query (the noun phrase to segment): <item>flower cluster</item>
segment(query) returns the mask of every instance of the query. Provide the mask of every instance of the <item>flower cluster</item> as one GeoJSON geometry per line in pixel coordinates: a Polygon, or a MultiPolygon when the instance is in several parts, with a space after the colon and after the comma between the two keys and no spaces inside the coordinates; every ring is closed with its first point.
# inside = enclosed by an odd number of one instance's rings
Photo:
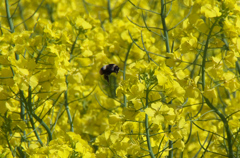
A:
{"type": "Polygon", "coordinates": [[[231,157],[238,157],[240,104],[240,84],[239,80],[240,68],[239,62],[240,52],[240,3],[236,0],[217,1],[197,0],[156,1],[138,0],[105,0],[95,1],[91,0],[79,1],[75,0],[19,1],[5,0],[0,3],[0,106],[0,157],[117,157],[179,157],[231,157]],[[115,63],[120,69],[118,74],[112,73],[107,81],[98,73],[102,66],[115,63]]]}

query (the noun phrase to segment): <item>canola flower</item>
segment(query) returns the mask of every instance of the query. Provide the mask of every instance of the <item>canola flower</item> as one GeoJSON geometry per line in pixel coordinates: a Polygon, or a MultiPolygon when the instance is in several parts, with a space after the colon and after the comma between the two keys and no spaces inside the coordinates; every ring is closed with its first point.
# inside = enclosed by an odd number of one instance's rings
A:
{"type": "Polygon", "coordinates": [[[18,1],[6,0],[0,2],[0,105],[0,157],[7,157],[145,157],[237,157],[239,140],[239,110],[240,97],[239,92],[240,84],[239,80],[240,68],[239,64],[240,40],[240,3],[236,0],[217,1],[195,0],[153,1],[141,0],[115,0],[99,1],[85,0],[81,1],[53,0],[46,1],[42,0],[31,2],[24,0],[18,1]],[[118,74],[109,74],[109,83],[99,74],[99,70],[103,65],[116,64],[120,69],[118,74]]]}

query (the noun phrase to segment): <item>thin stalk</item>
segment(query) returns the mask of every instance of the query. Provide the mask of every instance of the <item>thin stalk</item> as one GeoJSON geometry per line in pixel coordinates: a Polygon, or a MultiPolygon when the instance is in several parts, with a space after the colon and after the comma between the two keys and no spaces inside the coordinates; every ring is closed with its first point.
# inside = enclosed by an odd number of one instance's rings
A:
{"type": "Polygon", "coordinates": [[[236,66],[236,69],[239,74],[240,74],[240,66],[238,62],[238,61],[235,62],[236,66]]]}
{"type": "Polygon", "coordinates": [[[170,47],[169,43],[168,30],[166,24],[165,17],[166,19],[166,12],[165,14],[166,11],[164,6],[166,5],[164,2],[164,0],[161,0],[161,17],[163,30],[164,34],[164,38],[166,47],[166,50],[169,54],[170,52],[170,47]]]}
{"type": "Polygon", "coordinates": [[[85,0],[82,0],[83,5],[86,13],[89,14],[89,12],[87,8],[85,0]]]}
{"type": "MultiPolygon", "coordinates": [[[[24,21],[23,10],[23,8],[21,4],[19,3],[18,2],[19,8],[20,16],[23,21],[24,21]]],[[[24,25],[25,30],[28,30],[28,26],[27,26],[26,22],[23,23],[24,25]]],[[[19,2],[20,2],[20,1],[19,0],[19,2]]]]}
{"type": "MultiPolygon", "coordinates": [[[[25,111],[24,98],[23,99],[24,95],[22,90],[19,91],[20,95],[20,104],[21,108],[20,117],[27,125],[27,120],[25,118],[25,111]]],[[[23,133],[23,137],[26,138],[26,132],[24,129],[23,133]]],[[[21,141],[26,141],[23,139],[21,139],[21,141]]]]}
{"type": "MultiPolygon", "coordinates": [[[[68,90],[66,90],[64,93],[64,97],[65,101],[64,106],[65,104],[65,109],[66,109],[70,125],[70,131],[74,132],[73,123],[73,122],[70,111],[69,106],[68,97],[68,93],[67,95],[68,90]]],[[[70,55],[70,59],[69,61],[70,63],[73,58],[73,54],[75,46],[77,42],[78,38],[81,33],[81,31],[79,31],[73,44],[71,50],[70,55]]],[[[67,78],[65,80],[67,88],[68,89],[68,75],[64,76],[67,78]]]]}
{"type": "Polygon", "coordinates": [[[14,28],[15,28],[26,22],[28,20],[33,17],[40,8],[42,5],[44,1],[44,0],[41,1],[41,2],[33,14],[29,17],[20,23],[15,26],[14,28]]]}
{"type": "Polygon", "coordinates": [[[52,139],[52,134],[49,128],[44,121],[40,118],[34,113],[32,114],[35,119],[42,125],[47,132],[48,134],[48,141],[49,143],[52,139]]]}
{"type": "Polygon", "coordinates": [[[145,11],[159,15],[162,15],[160,13],[156,12],[155,12],[152,10],[148,10],[140,7],[136,5],[132,2],[130,1],[132,0],[127,0],[137,9],[144,10],[145,11]]]}
{"type": "MultiPolygon", "coordinates": [[[[170,51],[170,47],[169,40],[168,31],[165,19],[166,17],[166,3],[164,3],[164,0],[161,0],[161,17],[163,30],[165,43],[166,48],[166,52],[171,53],[170,51]]],[[[169,149],[172,149],[169,152],[169,156],[167,157],[172,158],[173,158],[173,143],[170,139],[169,141],[169,149]]],[[[169,134],[171,131],[171,125],[168,126],[169,134]]]]}
{"type": "Polygon", "coordinates": [[[45,50],[46,46],[45,44],[40,51],[39,50],[38,55],[35,61],[36,65],[37,64],[40,58],[40,56],[41,56],[43,51],[45,50]]]}
{"type": "Polygon", "coordinates": [[[19,154],[18,156],[22,158],[26,158],[26,155],[18,145],[17,149],[19,154]]]}
{"type": "MultiPolygon", "coordinates": [[[[65,107],[65,108],[67,112],[70,126],[70,131],[73,132],[74,132],[73,125],[73,123],[70,111],[68,102],[68,98],[67,89],[64,94],[65,104],[64,103],[65,107]]],[[[68,82],[67,77],[68,77],[66,74],[66,85],[68,88],[68,82]]]]}
{"type": "Polygon", "coordinates": [[[54,23],[55,19],[54,21],[53,14],[53,6],[52,8],[51,4],[48,3],[44,6],[46,6],[48,14],[50,18],[51,23],[54,23]]]}
{"type": "Polygon", "coordinates": [[[31,86],[29,86],[28,93],[28,101],[27,105],[29,113],[29,117],[31,125],[35,135],[36,136],[38,140],[42,147],[43,145],[43,144],[40,137],[37,132],[37,128],[36,130],[35,124],[33,120],[33,113],[31,100],[32,98],[31,97],[32,95],[31,86]]]}
{"type": "MultiPolygon", "coordinates": [[[[129,45],[128,50],[129,51],[127,51],[124,63],[123,76],[123,80],[127,79],[126,78],[126,69],[128,56],[132,47],[133,43],[133,42],[129,45]]],[[[126,97],[127,96],[123,95],[124,99],[124,105],[122,106],[126,107],[127,101],[126,97]]]]}
{"type": "MultiPolygon", "coordinates": [[[[150,139],[149,127],[148,122],[148,116],[149,115],[145,114],[145,121],[146,135],[147,142],[149,153],[151,157],[151,158],[155,158],[155,156],[152,149],[150,139]]],[[[146,109],[148,106],[148,95],[149,91],[147,87],[146,94],[146,109]]]]}
{"type": "Polygon", "coordinates": [[[201,147],[195,155],[194,158],[197,157],[198,157],[198,155],[202,149],[205,149],[203,147],[207,141],[207,140],[209,136],[209,132],[207,136],[207,137],[204,142],[203,145],[201,144],[198,133],[197,131],[198,141],[201,147]]]}
{"type": "Polygon", "coordinates": [[[209,107],[209,108],[213,109],[218,116],[219,116],[224,124],[225,129],[227,134],[228,150],[228,156],[229,158],[233,158],[234,156],[232,146],[233,145],[232,140],[232,135],[229,127],[228,122],[224,115],[215,107],[212,104],[207,98],[203,96],[206,102],[209,107]]]}
{"type": "MultiPolygon", "coordinates": [[[[169,140],[169,153],[168,158],[173,158],[173,141],[169,140]]],[[[168,128],[170,134],[171,132],[171,127],[173,126],[169,125],[168,128]]]]}
{"type": "Polygon", "coordinates": [[[211,37],[211,34],[216,23],[217,23],[218,19],[217,18],[211,27],[209,33],[207,37],[207,40],[205,45],[203,57],[202,64],[202,89],[204,92],[205,84],[205,69],[206,59],[208,47],[209,41],[211,37]]]}
{"type": "MultiPolygon", "coordinates": [[[[10,32],[13,33],[15,32],[15,30],[12,18],[13,17],[10,12],[10,8],[9,8],[10,6],[8,2],[8,0],[5,0],[5,4],[7,17],[9,26],[10,28],[10,32]]],[[[21,108],[20,117],[27,125],[27,121],[26,121],[24,116],[25,112],[24,97],[23,91],[21,90],[19,90],[20,98],[20,104],[21,108]]],[[[18,60],[19,60],[19,56],[16,52],[15,54],[15,59],[18,60]]],[[[26,137],[26,133],[24,129],[23,133],[24,137],[26,137]]],[[[14,72],[12,68],[11,67],[13,75],[14,77],[14,72]]],[[[40,143],[41,145],[41,141],[40,139],[40,143]]]]}
{"type": "Polygon", "coordinates": [[[108,10],[109,18],[110,23],[112,23],[112,13],[110,0],[108,0],[108,8],[107,6],[108,10]]]}
{"type": "Polygon", "coordinates": [[[14,27],[13,21],[12,18],[10,11],[8,0],[5,0],[5,4],[7,17],[9,26],[10,28],[10,32],[13,33],[15,32],[14,27]]]}
{"type": "Polygon", "coordinates": [[[204,158],[204,156],[207,151],[207,149],[209,146],[213,137],[213,133],[210,138],[209,143],[208,143],[206,148],[205,148],[203,153],[202,154],[201,158],[204,158]]]}
{"type": "Polygon", "coordinates": [[[14,152],[11,146],[10,142],[8,138],[8,135],[6,135],[6,140],[9,148],[11,152],[13,157],[16,157],[14,152]]]}
{"type": "Polygon", "coordinates": [[[188,143],[191,137],[192,133],[192,121],[190,121],[190,131],[187,139],[185,143],[186,145],[188,143]]]}
{"type": "Polygon", "coordinates": [[[79,36],[81,33],[81,31],[79,31],[73,44],[71,48],[70,57],[69,63],[70,61],[71,63],[71,61],[73,58],[73,54],[75,47],[76,44],[79,36]]]}

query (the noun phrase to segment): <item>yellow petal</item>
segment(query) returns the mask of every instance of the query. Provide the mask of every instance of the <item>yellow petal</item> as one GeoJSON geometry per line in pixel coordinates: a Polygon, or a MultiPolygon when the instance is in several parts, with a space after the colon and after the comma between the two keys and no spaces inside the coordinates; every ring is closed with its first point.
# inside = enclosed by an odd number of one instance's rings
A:
{"type": "Polygon", "coordinates": [[[36,87],[38,84],[38,78],[35,76],[31,76],[30,79],[30,83],[29,83],[31,87],[36,87]]]}
{"type": "Polygon", "coordinates": [[[152,116],[150,117],[154,116],[154,115],[156,111],[151,108],[147,108],[146,107],[145,112],[148,116],[152,116]]]}

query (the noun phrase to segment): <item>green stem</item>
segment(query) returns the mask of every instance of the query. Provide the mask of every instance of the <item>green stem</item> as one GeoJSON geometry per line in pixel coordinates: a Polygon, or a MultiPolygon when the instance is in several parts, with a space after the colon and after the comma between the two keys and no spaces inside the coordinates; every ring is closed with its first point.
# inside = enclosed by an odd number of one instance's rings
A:
{"type": "Polygon", "coordinates": [[[236,66],[236,69],[240,75],[240,66],[238,62],[238,61],[235,62],[236,66]]]}
{"type": "MultiPolygon", "coordinates": [[[[70,125],[70,131],[74,132],[73,123],[70,111],[68,103],[68,98],[67,89],[64,94],[65,104],[64,103],[65,107],[65,108],[67,112],[70,125]]],[[[67,77],[68,77],[66,74],[66,85],[68,88],[68,82],[67,77]]]]}
{"type": "MultiPolygon", "coordinates": [[[[23,8],[21,4],[20,5],[20,0],[19,3],[19,10],[21,19],[24,21],[23,10],[23,8]]],[[[23,23],[24,25],[25,30],[28,30],[28,26],[27,26],[26,22],[23,23]]]]}
{"type": "Polygon", "coordinates": [[[209,41],[211,37],[211,34],[216,23],[217,23],[218,19],[217,18],[211,27],[207,38],[207,39],[204,50],[203,58],[202,63],[202,88],[203,92],[205,88],[205,69],[206,59],[208,47],[209,41]]]}
{"type": "Polygon", "coordinates": [[[166,50],[169,54],[170,52],[170,47],[169,43],[168,30],[166,24],[165,17],[166,19],[166,13],[164,12],[166,12],[165,8],[167,7],[163,7],[167,4],[164,3],[164,0],[161,0],[161,17],[163,29],[164,34],[164,38],[166,47],[166,50]]]}
{"type": "Polygon", "coordinates": [[[73,58],[73,54],[75,47],[76,44],[79,36],[81,33],[80,29],[79,31],[72,46],[71,49],[70,55],[70,59],[69,61],[70,63],[73,58]]]}
{"type": "Polygon", "coordinates": [[[35,61],[36,65],[37,64],[40,58],[40,56],[41,56],[43,51],[45,50],[46,46],[45,44],[40,51],[39,50],[38,55],[35,61]]]}
{"type": "MultiPolygon", "coordinates": [[[[165,44],[166,48],[166,52],[171,53],[170,50],[169,38],[168,34],[168,30],[166,24],[165,17],[166,19],[166,3],[165,5],[164,0],[161,0],[161,16],[162,24],[164,35],[165,44]]],[[[169,141],[169,149],[172,149],[169,152],[169,156],[167,157],[172,158],[173,158],[173,143],[170,139],[169,141]]],[[[169,132],[170,133],[171,131],[171,125],[168,126],[169,132]]]]}
{"type": "MultiPolygon", "coordinates": [[[[15,32],[14,23],[13,25],[12,14],[11,16],[9,5],[8,0],[5,0],[6,11],[8,22],[10,28],[10,32],[13,33],[15,32]]],[[[19,90],[20,98],[20,104],[21,108],[20,117],[26,124],[28,122],[26,121],[24,115],[25,117],[25,109],[23,97],[24,97],[23,92],[22,90],[19,90]]],[[[16,52],[15,54],[15,59],[18,60],[19,60],[19,56],[16,52]]],[[[26,133],[25,130],[23,132],[24,138],[26,137],[26,133]]],[[[12,68],[11,67],[13,75],[14,77],[14,72],[12,68]]],[[[20,9],[20,14],[21,12],[21,7],[20,9]]]]}
{"type": "Polygon", "coordinates": [[[229,127],[228,122],[224,115],[215,107],[214,107],[210,101],[205,97],[203,96],[206,102],[209,107],[210,108],[214,110],[215,112],[221,119],[224,124],[225,129],[227,134],[228,150],[229,154],[228,155],[229,158],[233,158],[234,156],[232,148],[232,137],[231,132],[229,127]]]}
{"type": "Polygon", "coordinates": [[[6,138],[8,146],[11,152],[13,157],[16,157],[14,152],[11,146],[10,142],[8,138],[8,135],[6,135],[6,138]]]}
{"type": "Polygon", "coordinates": [[[43,144],[40,137],[37,132],[37,130],[35,126],[35,124],[33,120],[33,112],[31,100],[32,93],[31,88],[31,86],[29,86],[28,93],[28,101],[27,105],[29,112],[29,117],[31,125],[36,137],[37,137],[38,140],[41,145],[42,147],[43,145],[43,144]]]}
{"type": "Polygon", "coordinates": [[[206,148],[205,148],[203,153],[202,154],[201,158],[203,158],[206,152],[207,152],[207,148],[211,145],[210,144],[213,137],[213,133],[210,138],[209,143],[208,143],[206,148]]]}
{"type": "MultiPolygon", "coordinates": [[[[27,125],[27,120],[25,118],[25,111],[24,100],[23,96],[24,97],[23,91],[21,90],[19,91],[20,97],[20,104],[21,108],[20,117],[27,125]]],[[[23,133],[23,137],[26,138],[26,132],[24,129],[23,133]]],[[[25,141],[23,138],[21,141],[25,141]]]]}
{"type": "Polygon", "coordinates": [[[19,157],[24,158],[26,158],[26,154],[22,151],[21,147],[18,146],[17,148],[19,155],[19,157]]]}
{"type": "MultiPolygon", "coordinates": [[[[146,135],[147,142],[149,153],[151,157],[151,158],[155,158],[155,156],[152,149],[150,139],[149,127],[148,122],[148,116],[149,115],[145,114],[145,121],[146,135]]],[[[145,108],[149,107],[148,106],[148,96],[149,90],[147,87],[146,94],[146,104],[145,108]]]]}
{"type": "Polygon", "coordinates": [[[15,32],[13,23],[12,18],[10,11],[8,0],[5,0],[6,11],[7,15],[8,23],[10,27],[10,32],[13,33],[15,32]]]}
{"type": "Polygon", "coordinates": [[[50,18],[51,23],[54,23],[55,19],[54,21],[53,15],[54,11],[53,10],[53,6],[49,3],[48,3],[44,6],[46,6],[48,14],[50,18]]]}
{"type": "Polygon", "coordinates": [[[86,5],[86,1],[84,0],[82,0],[83,5],[86,13],[89,14],[89,12],[86,5]]]}
{"type": "Polygon", "coordinates": [[[42,5],[44,1],[44,0],[41,1],[41,2],[33,14],[26,19],[20,23],[14,26],[14,28],[16,28],[27,21],[28,20],[33,17],[40,8],[42,5]]]}
{"type": "Polygon", "coordinates": [[[110,0],[108,0],[108,8],[109,20],[111,24],[112,22],[112,12],[111,7],[110,0]]]}
{"type": "MultiPolygon", "coordinates": [[[[173,141],[169,140],[169,149],[170,149],[169,153],[168,158],[173,158],[173,141]]],[[[171,132],[171,127],[173,126],[169,125],[168,128],[170,134],[171,132]]]]}
{"type": "MultiPolygon", "coordinates": [[[[125,59],[124,63],[123,76],[123,80],[127,79],[126,78],[126,69],[128,56],[132,47],[133,43],[133,42],[129,45],[128,49],[125,59]]],[[[126,107],[127,101],[126,97],[127,96],[123,95],[124,99],[124,107],[126,107]]]]}
{"type": "Polygon", "coordinates": [[[48,140],[49,138],[48,142],[50,142],[52,139],[52,134],[49,128],[44,121],[40,118],[34,113],[32,114],[35,119],[42,125],[47,132],[48,134],[48,140]]]}

